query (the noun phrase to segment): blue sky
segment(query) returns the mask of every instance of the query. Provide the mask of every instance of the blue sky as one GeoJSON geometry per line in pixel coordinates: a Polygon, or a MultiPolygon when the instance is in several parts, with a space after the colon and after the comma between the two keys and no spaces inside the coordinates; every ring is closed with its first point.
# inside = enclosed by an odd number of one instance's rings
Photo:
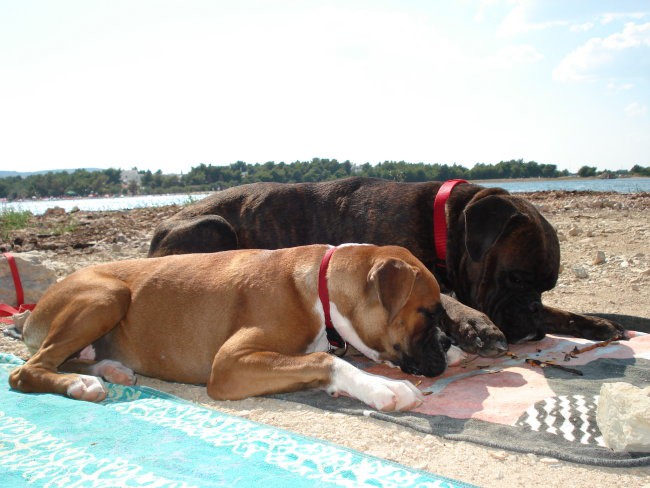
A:
{"type": "Polygon", "coordinates": [[[619,0],[459,0],[231,1],[163,0],[59,1],[0,0],[0,170],[30,171],[80,167],[161,169],[166,173],[186,171],[201,163],[221,165],[241,160],[251,162],[310,160],[314,157],[375,163],[386,160],[472,165],[521,158],[575,171],[584,164],[604,169],[628,169],[635,164],[650,166],[650,2],[619,0]]]}

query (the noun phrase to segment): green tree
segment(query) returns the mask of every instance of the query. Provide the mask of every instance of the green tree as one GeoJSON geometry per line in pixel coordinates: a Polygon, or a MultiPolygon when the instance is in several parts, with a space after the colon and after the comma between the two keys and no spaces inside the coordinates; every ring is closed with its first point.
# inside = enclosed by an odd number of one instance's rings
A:
{"type": "Polygon", "coordinates": [[[596,176],[597,168],[584,165],[578,171],[578,176],[583,177],[591,177],[596,176]]]}

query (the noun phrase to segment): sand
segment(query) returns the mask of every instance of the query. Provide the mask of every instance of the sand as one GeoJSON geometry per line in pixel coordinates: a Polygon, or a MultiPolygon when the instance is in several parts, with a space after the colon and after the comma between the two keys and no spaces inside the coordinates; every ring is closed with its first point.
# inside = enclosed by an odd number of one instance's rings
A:
{"type": "MultiPolygon", "coordinates": [[[[650,468],[603,468],[574,464],[536,456],[486,448],[466,442],[448,441],[434,435],[424,435],[403,427],[376,420],[323,411],[306,406],[264,398],[254,398],[233,402],[218,402],[210,399],[202,387],[176,384],[140,377],[139,382],[224,412],[328,441],[409,466],[484,487],[511,487],[534,486],[578,488],[600,486],[650,487],[650,468]]],[[[543,296],[546,304],[578,312],[598,312],[650,317],[650,194],[627,195],[565,192],[541,192],[527,195],[558,230],[562,254],[562,271],[556,288],[543,296]],[[595,264],[599,250],[604,256],[604,263],[595,264]]],[[[62,277],[75,269],[92,263],[145,255],[154,222],[177,210],[173,207],[155,210],[143,209],[121,212],[104,212],[69,214],[40,218],[34,225],[45,226],[48,218],[76,219],[84,223],[68,234],[33,238],[38,242],[29,244],[29,235],[38,236],[38,231],[19,231],[0,246],[13,252],[36,250],[42,254],[43,260],[62,277]],[[72,248],[71,242],[92,242],[93,246],[72,248]],[[98,235],[91,232],[93,226],[103,229],[98,235]],[[12,239],[17,236],[23,238],[17,245],[12,239]]],[[[27,354],[22,343],[6,337],[0,337],[0,351],[23,355],[27,354]]]]}

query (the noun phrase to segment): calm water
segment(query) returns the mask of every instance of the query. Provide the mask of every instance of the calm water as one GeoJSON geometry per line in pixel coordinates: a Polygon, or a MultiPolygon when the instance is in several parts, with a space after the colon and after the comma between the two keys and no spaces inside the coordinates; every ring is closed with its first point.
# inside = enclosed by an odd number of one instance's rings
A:
{"type": "MultiPolygon", "coordinates": [[[[31,201],[0,203],[0,211],[4,209],[12,209],[22,211],[30,211],[34,214],[42,214],[49,208],[56,206],[61,207],[68,211],[76,207],[82,210],[90,211],[107,210],[120,210],[144,207],[153,207],[174,204],[184,204],[204,198],[210,193],[195,194],[157,195],[114,198],[104,198],[31,201]]],[[[576,179],[561,180],[539,180],[535,179],[519,181],[508,181],[480,182],[482,186],[493,187],[498,186],[512,192],[529,192],[550,190],[609,191],[625,193],[650,192],[650,178],[626,178],[609,180],[591,179],[576,179]]]]}

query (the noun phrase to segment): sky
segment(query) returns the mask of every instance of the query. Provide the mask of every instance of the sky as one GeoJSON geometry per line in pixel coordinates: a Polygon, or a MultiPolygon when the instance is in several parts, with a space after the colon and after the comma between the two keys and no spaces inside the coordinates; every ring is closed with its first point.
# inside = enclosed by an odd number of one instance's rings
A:
{"type": "Polygon", "coordinates": [[[181,174],[200,164],[227,165],[240,160],[249,163],[306,161],[316,157],[363,164],[390,160],[471,166],[520,158],[576,172],[583,165],[612,170],[650,165],[650,2],[646,0],[355,0],[332,1],[108,0],[0,0],[0,170],[24,172],[87,167],[152,170],[181,174]]]}

